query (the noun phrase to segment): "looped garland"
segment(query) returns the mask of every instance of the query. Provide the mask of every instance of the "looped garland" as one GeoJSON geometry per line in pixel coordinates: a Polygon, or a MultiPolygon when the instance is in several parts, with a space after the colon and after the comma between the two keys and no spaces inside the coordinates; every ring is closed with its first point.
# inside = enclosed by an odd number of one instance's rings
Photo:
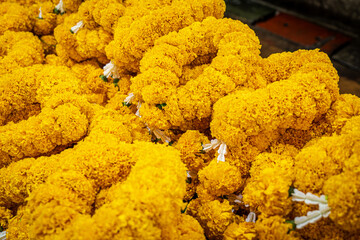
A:
{"type": "MultiPolygon", "coordinates": [[[[327,113],[331,106],[339,96],[338,89],[336,71],[333,67],[327,55],[316,50],[308,51],[300,50],[292,54],[286,53],[283,56],[289,60],[289,55],[299,59],[293,62],[290,66],[292,73],[289,77],[272,83],[265,88],[258,89],[254,91],[248,91],[240,90],[219,100],[214,105],[211,126],[212,137],[222,141],[241,159],[252,154],[256,156],[257,152],[266,150],[270,144],[276,142],[279,138],[281,132],[289,128],[302,131],[309,130],[315,119],[319,119],[323,114],[327,113]],[[309,60],[312,55],[313,61],[309,60]]],[[[278,55],[278,63],[282,63],[281,55],[278,55]]],[[[276,60],[272,64],[277,65],[276,60]]]]}
{"type": "MultiPolygon", "coordinates": [[[[327,56],[316,51],[275,54],[264,60],[259,55],[259,41],[250,29],[232,20],[209,18],[200,23],[158,39],[163,33],[182,28],[173,23],[189,25],[195,20],[223,13],[223,2],[215,0],[190,1],[190,9],[183,1],[154,1],[150,11],[138,10],[135,1],[147,5],[151,0],[140,1],[130,0],[124,4],[132,5],[133,16],[120,7],[116,14],[129,14],[124,19],[122,33],[131,35],[126,23],[132,23],[138,17],[140,26],[130,24],[136,32],[125,45],[133,54],[122,63],[134,63],[127,70],[138,67],[140,59],[149,48],[141,65],[141,73],[133,79],[133,93],[125,99],[129,87],[129,77],[114,80],[116,93],[109,91],[106,77],[98,83],[101,68],[79,64],[71,67],[76,76],[66,68],[46,65],[23,68],[9,68],[11,72],[0,76],[0,224],[5,227],[7,237],[13,239],[35,238],[86,239],[125,239],[129,238],[150,239],[172,239],[181,236],[187,239],[204,239],[204,231],[207,238],[237,237],[251,237],[266,238],[276,230],[281,238],[291,237],[291,224],[285,222],[289,212],[296,213],[289,197],[291,184],[300,189],[314,187],[316,193],[323,191],[329,198],[329,206],[307,213],[300,213],[294,221],[298,228],[326,216],[332,219],[335,232],[341,228],[355,234],[360,229],[357,215],[359,184],[346,184],[354,180],[359,183],[358,164],[359,121],[358,98],[346,96],[338,98],[337,75],[327,56]],[[209,132],[182,134],[178,130],[172,131],[175,141],[173,146],[150,143],[149,126],[164,129],[173,128],[202,130],[209,127],[211,114],[213,118],[211,130],[216,139],[208,141],[209,132]],[[294,149],[289,148],[284,133],[289,129],[295,130],[293,138],[301,138],[300,132],[310,131],[311,138],[336,132],[341,133],[313,142],[294,158],[294,149]],[[165,17],[156,19],[143,17],[155,12],[164,2],[171,7],[177,6],[182,15],[166,14],[166,8],[158,11],[165,17]],[[132,100],[142,101],[138,116],[129,113],[137,108],[132,100]],[[316,129],[324,118],[330,132],[316,129]],[[187,200],[192,202],[182,209],[185,191],[187,200]],[[188,177],[185,184],[185,165],[181,162],[187,163],[188,177]],[[107,106],[102,106],[110,95],[114,95],[107,106]],[[34,105],[40,108],[26,113],[34,105]],[[261,151],[263,156],[251,161],[261,151]],[[218,146],[218,157],[213,156],[218,146]],[[198,198],[193,200],[196,189],[198,198]],[[173,16],[184,16],[180,20],[173,16]]],[[[78,19],[79,15],[70,15],[66,34],[77,41],[74,57],[91,58],[104,62],[104,50],[94,50],[105,46],[82,40],[96,34],[103,17],[108,31],[116,21],[106,22],[109,6],[101,17],[93,13],[94,27],[89,19],[78,19]]],[[[73,50],[75,44],[66,49],[57,48],[60,57],[52,57],[49,63],[72,62],[63,51],[73,50]]],[[[59,1],[60,12],[69,10],[69,0],[59,1]]],[[[153,133],[158,138],[166,132],[156,128],[153,133]]],[[[316,232],[327,231],[327,227],[315,225],[316,232]]],[[[83,3],[94,7],[95,0],[90,0],[83,3]]],[[[122,4],[114,0],[104,0],[98,6],[105,2],[122,4]]],[[[114,78],[114,71],[108,71],[110,77],[114,78]]]]}
{"type": "Polygon", "coordinates": [[[0,75],[10,72],[17,68],[22,67],[30,66],[34,64],[39,64],[43,62],[44,58],[44,51],[41,43],[39,39],[30,32],[22,32],[6,31],[2,36],[0,33],[0,75]]]}
{"type": "Polygon", "coordinates": [[[106,48],[106,56],[119,68],[121,72],[129,72],[138,73],[139,69],[140,61],[143,57],[145,52],[154,45],[155,40],[172,32],[178,31],[183,28],[195,22],[204,20],[207,16],[212,16],[216,18],[222,18],[225,11],[225,3],[221,0],[199,0],[195,1],[189,0],[177,0],[171,2],[169,6],[168,3],[161,4],[157,1],[149,1],[149,3],[135,4],[137,5],[127,7],[123,17],[119,19],[117,26],[115,30],[114,39],[106,48]],[[155,2],[158,4],[155,9],[147,10],[138,16],[139,12],[147,5],[151,5],[155,2]]]}
{"type": "MultiPolygon", "coordinates": [[[[194,123],[203,121],[211,116],[212,106],[217,100],[229,93],[233,92],[237,87],[242,86],[258,88],[266,85],[265,81],[255,70],[259,68],[260,56],[260,43],[253,31],[246,25],[238,21],[227,19],[217,19],[213,17],[209,17],[201,23],[197,22],[177,32],[173,32],[157,40],[154,47],[147,52],[141,61],[140,71],[142,72],[132,79],[131,90],[139,100],[145,102],[140,109],[140,114],[145,122],[152,128],[167,129],[174,127],[184,130],[195,127],[194,123]],[[182,86],[179,79],[183,74],[183,68],[193,63],[197,58],[211,55],[215,56],[210,63],[197,78],[189,80],[182,86]],[[166,103],[163,112],[156,110],[156,105],[166,103]]],[[[208,128],[208,121],[203,127],[208,128]]]]}
{"type": "Polygon", "coordinates": [[[14,70],[13,73],[1,75],[0,91],[2,92],[0,99],[1,110],[0,115],[1,124],[8,123],[4,126],[0,126],[0,165],[6,165],[14,161],[27,157],[36,157],[40,155],[46,154],[53,150],[58,146],[65,145],[75,142],[82,138],[87,132],[90,115],[83,109],[86,104],[86,100],[73,100],[82,93],[80,81],[71,70],[66,67],[61,66],[41,65],[35,65],[30,67],[14,70]],[[21,119],[22,111],[35,104],[40,105],[41,112],[26,119],[21,119]],[[19,115],[19,120],[26,120],[15,123],[11,122],[7,123],[9,118],[14,118],[14,115],[19,115]]]}
{"type": "Polygon", "coordinates": [[[101,63],[104,64],[108,61],[105,55],[105,46],[111,41],[112,37],[110,33],[104,30],[102,26],[91,27],[86,24],[82,19],[79,13],[75,13],[66,17],[63,23],[57,26],[54,30],[54,36],[58,43],[56,46],[56,51],[58,55],[61,59],[66,59],[70,58],[77,62],[80,62],[88,59],[95,58],[101,63]]]}

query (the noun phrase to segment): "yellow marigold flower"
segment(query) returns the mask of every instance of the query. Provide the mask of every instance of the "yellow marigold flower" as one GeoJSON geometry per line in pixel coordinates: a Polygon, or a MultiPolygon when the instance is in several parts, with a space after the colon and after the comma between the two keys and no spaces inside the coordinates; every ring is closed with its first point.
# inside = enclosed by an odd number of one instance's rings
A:
{"type": "Polygon", "coordinates": [[[36,64],[42,63],[44,59],[44,55],[42,45],[39,39],[30,32],[21,32],[7,31],[3,34],[0,34],[0,65],[2,66],[0,70],[0,74],[8,73],[12,71],[17,68],[29,66],[36,64]]]}
{"type": "Polygon", "coordinates": [[[33,30],[36,35],[40,36],[45,35],[49,35],[53,33],[53,31],[57,24],[57,18],[56,14],[53,13],[53,3],[49,1],[50,2],[45,2],[33,5],[32,18],[34,22],[34,26],[33,30]],[[37,16],[36,13],[40,13],[37,16]]]}
{"type": "Polygon", "coordinates": [[[29,217],[26,213],[26,211],[25,207],[21,206],[17,209],[17,215],[11,219],[10,219],[9,223],[9,227],[6,231],[6,235],[9,239],[13,238],[14,239],[25,240],[29,240],[30,238],[28,231],[28,222],[29,217]]]}
{"type": "Polygon", "coordinates": [[[49,177],[46,183],[38,187],[35,191],[30,194],[26,208],[29,215],[29,234],[31,238],[42,239],[49,235],[60,233],[65,228],[78,216],[82,214],[90,213],[95,197],[95,189],[92,181],[76,171],[60,171],[49,177]]]}
{"type": "MultiPolygon", "coordinates": [[[[147,124],[150,129],[169,129],[171,126],[169,122],[168,122],[163,109],[159,109],[158,107],[152,106],[146,103],[142,103],[138,113],[141,117],[142,121],[147,124]]],[[[165,109],[168,107],[166,106],[163,108],[165,109]]]]}
{"type": "Polygon", "coordinates": [[[56,53],[55,52],[55,48],[57,43],[55,37],[52,35],[43,35],[45,36],[41,36],[40,39],[42,43],[45,55],[48,57],[48,55],[56,53]]]}
{"type": "Polygon", "coordinates": [[[343,229],[350,232],[355,232],[359,230],[359,224],[360,220],[358,214],[360,194],[359,195],[360,187],[359,182],[360,178],[358,174],[347,171],[335,176],[333,176],[326,180],[323,188],[324,192],[328,197],[328,202],[331,209],[330,218],[338,225],[343,229]]]}
{"type": "Polygon", "coordinates": [[[4,207],[0,206],[0,226],[2,229],[6,229],[8,225],[9,220],[13,217],[13,216],[12,212],[8,209],[4,207]]]}
{"type": "Polygon", "coordinates": [[[202,145],[208,143],[208,138],[203,134],[196,130],[189,130],[181,135],[180,139],[179,139],[174,147],[180,151],[182,160],[190,171],[194,171],[196,172],[203,168],[210,160],[210,155],[206,154],[202,151],[203,149],[202,145]]]}
{"type": "Polygon", "coordinates": [[[2,2],[4,1],[0,2],[0,35],[3,35],[7,30],[19,32],[22,31],[26,32],[27,31],[31,31],[33,27],[33,24],[30,17],[31,11],[30,11],[25,7],[15,2],[2,2]]]}
{"type": "MultiPolygon", "coordinates": [[[[92,100],[93,94],[97,94],[99,83],[103,84],[100,80],[95,87],[94,85],[87,76],[81,78],[82,83],[70,69],[64,66],[40,65],[35,65],[30,67],[16,69],[10,74],[0,75],[0,91],[3,93],[0,98],[0,125],[7,123],[12,118],[16,119],[21,115],[27,111],[31,112],[31,108],[37,112],[35,107],[32,105],[40,105],[42,108],[54,101],[59,101],[55,104],[53,104],[52,108],[62,104],[70,98],[72,102],[77,102],[81,101],[84,103],[76,106],[80,107],[83,105],[90,105],[84,102],[79,95],[85,93],[87,98],[92,100]],[[89,88],[97,88],[90,92],[89,88]]],[[[99,93],[101,99],[106,93],[99,93]]]]}
{"type": "Polygon", "coordinates": [[[210,201],[202,202],[198,209],[194,212],[190,213],[190,215],[193,215],[195,219],[197,219],[203,228],[205,232],[206,237],[210,239],[222,239],[224,233],[230,224],[235,221],[235,216],[232,212],[232,207],[227,200],[223,200],[223,202],[219,202],[218,200],[213,200],[215,201],[210,201]]]}
{"type": "Polygon", "coordinates": [[[113,83],[109,79],[108,83],[101,79],[102,71],[98,64],[91,61],[86,61],[81,63],[73,65],[71,69],[81,81],[80,86],[83,91],[86,95],[87,100],[92,103],[96,103],[101,105],[105,105],[108,101],[110,97],[110,92],[115,91],[119,94],[126,94],[129,90],[130,81],[125,77],[121,78],[118,84],[119,88],[115,87],[113,83]]]}
{"type": "Polygon", "coordinates": [[[108,187],[117,182],[124,181],[127,177],[134,163],[130,154],[135,150],[132,146],[122,141],[143,140],[147,139],[150,141],[149,133],[141,134],[136,131],[144,131],[144,128],[136,124],[137,117],[129,114],[129,118],[120,116],[116,118],[116,115],[111,116],[110,112],[114,111],[108,111],[108,114],[99,114],[99,117],[94,118],[89,135],[82,141],[72,148],[64,151],[57,155],[53,155],[49,157],[40,157],[36,159],[29,158],[18,161],[11,164],[6,168],[0,169],[0,206],[10,206],[22,204],[27,196],[42,183],[56,170],[60,168],[69,169],[75,169],[85,175],[88,179],[92,179],[95,183],[96,187],[108,187]]]}
{"type": "Polygon", "coordinates": [[[107,101],[106,108],[108,108],[113,109],[118,111],[119,113],[124,114],[129,114],[133,113],[133,115],[136,111],[136,104],[126,103],[125,100],[128,95],[117,92],[114,96],[112,96],[108,102],[107,101]]]}
{"type": "Polygon", "coordinates": [[[134,72],[139,72],[139,62],[147,49],[153,46],[156,39],[173,31],[177,31],[186,26],[187,26],[196,21],[200,21],[204,19],[208,16],[214,16],[218,18],[222,17],[225,10],[225,5],[223,1],[215,0],[203,0],[199,1],[186,1],[187,4],[181,1],[175,1],[169,6],[159,7],[157,10],[149,11],[145,15],[132,21],[132,17],[124,18],[130,21],[125,24],[121,22],[121,18],[115,31],[114,40],[106,47],[107,57],[114,61],[115,65],[122,69],[134,72]],[[147,24],[151,21],[151,25],[147,24]]]}
{"type": "Polygon", "coordinates": [[[262,215],[260,215],[259,219],[256,221],[255,226],[256,231],[259,239],[284,240],[291,240],[300,239],[294,230],[289,233],[289,232],[292,228],[292,224],[290,223],[286,223],[285,219],[283,217],[279,216],[273,216],[269,217],[262,215]]]}
{"type": "Polygon", "coordinates": [[[295,179],[294,186],[301,191],[308,192],[315,194],[322,194],[321,190],[325,181],[331,176],[339,174],[342,170],[347,159],[352,155],[354,138],[351,136],[346,135],[340,136],[335,135],[331,137],[324,137],[311,145],[302,149],[295,159],[295,179]]]}
{"type": "Polygon", "coordinates": [[[118,21],[120,17],[122,17],[125,11],[125,7],[123,1],[113,0],[100,0],[102,1],[95,0],[91,0],[82,3],[80,7],[78,12],[86,25],[90,26],[93,28],[100,25],[108,32],[113,33],[118,21]]]}
{"type": "MultiPolygon", "coordinates": [[[[133,84],[130,89],[139,99],[143,99],[147,104],[156,104],[164,102],[169,106],[164,109],[168,121],[175,126],[186,130],[187,122],[205,119],[211,116],[212,110],[212,106],[218,99],[235,90],[237,85],[244,85],[247,80],[246,76],[242,79],[234,78],[234,76],[243,76],[242,72],[245,72],[245,65],[250,64],[250,60],[246,57],[248,53],[258,57],[260,45],[256,36],[247,26],[239,22],[228,19],[217,19],[213,17],[209,17],[200,23],[196,22],[189,26],[158,39],[152,49],[146,53],[140,63],[140,71],[142,72],[132,79],[133,84]],[[197,56],[205,56],[218,53],[211,64],[206,68],[202,72],[197,78],[189,81],[184,85],[180,87],[180,79],[183,67],[189,65],[195,60],[197,56]],[[247,46],[245,42],[237,42],[241,50],[231,52],[225,50],[228,43],[235,39],[246,39],[249,36],[251,45],[247,46]],[[237,56],[239,64],[230,64],[237,56]],[[209,37],[201,38],[205,31],[209,37]],[[224,61],[227,57],[232,58],[224,61]],[[201,46],[207,46],[205,49],[201,46]]],[[[255,63],[260,59],[251,62],[255,63]]]]}
{"type": "MultiPolygon", "coordinates": [[[[23,121],[16,124],[12,123],[0,127],[0,151],[9,155],[12,161],[18,160],[25,157],[34,157],[49,152],[59,145],[65,145],[77,141],[86,134],[88,126],[88,120],[85,115],[80,112],[79,109],[71,104],[64,104],[55,109],[43,108],[39,115],[30,117],[27,121],[23,121]]],[[[3,159],[1,159],[1,163],[3,164],[3,159]]]]}
{"type": "MultiPolygon", "coordinates": [[[[341,130],[341,134],[348,134],[355,135],[360,132],[360,115],[356,116],[354,116],[349,119],[341,130]]],[[[357,148],[354,149],[357,150],[357,148]]]]}
{"type": "Polygon", "coordinates": [[[224,233],[224,240],[251,240],[256,238],[255,224],[251,222],[241,222],[239,223],[234,223],[230,224],[224,233]]]}
{"type": "Polygon", "coordinates": [[[291,210],[291,200],[289,197],[289,189],[292,183],[292,179],[288,176],[283,174],[283,170],[279,168],[264,168],[253,180],[252,177],[245,187],[243,193],[243,197],[244,203],[249,205],[253,208],[258,210],[263,214],[269,216],[279,215],[284,216],[288,214],[291,210]]]}
{"type": "Polygon", "coordinates": [[[150,0],[143,0],[140,2],[136,0],[129,0],[125,2],[125,4],[128,10],[129,9],[139,7],[139,8],[142,6],[148,10],[154,10],[165,5],[170,5],[172,1],[173,0],[160,0],[156,1],[150,0]]]}
{"type": "MultiPolygon", "coordinates": [[[[188,82],[193,79],[195,79],[198,77],[203,73],[204,69],[208,67],[213,57],[212,55],[208,62],[203,63],[205,64],[200,65],[196,65],[192,62],[192,64],[190,65],[187,65],[183,67],[182,74],[179,79],[179,81],[180,85],[184,85],[188,82]],[[195,66],[192,66],[193,63],[194,65],[195,66]]],[[[200,59],[200,57],[196,58],[199,59],[200,59]]]]}
{"type": "Polygon", "coordinates": [[[267,168],[272,168],[281,169],[283,176],[289,179],[293,179],[294,177],[294,171],[293,169],[294,165],[294,161],[293,157],[282,154],[283,155],[272,153],[268,153],[264,152],[255,157],[254,161],[252,163],[250,170],[251,179],[256,179],[260,177],[263,170],[267,168]]]}
{"type": "Polygon", "coordinates": [[[332,132],[336,132],[338,134],[340,133],[341,129],[351,117],[360,115],[360,98],[356,96],[348,94],[341,94],[339,98],[332,106],[329,110],[326,115],[326,119],[329,123],[331,125],[332,131],[332,132]]]}
{"type": "Polygon", "coordinates": [[[244,183],[241,173],[236,167],[231,165],[227,162],[219,162],[212,160],[209,165],[205,167],[198,172],[198,175],[200,183],[197,189],[197,194],[198,192],[200,198],[209,199],[215,198],[218,196],[228,195],[236,191],[241,188],[244,183]]]}
{"type": "Polygon", "coordinates": [[[298,72],[307,73],[313,71],[323,65],[322,70],[330,74],[333,79],[338,79],[337,71],[332,67],[331,61],[326,53],[321,52],[317,49],[313,50],[300,50],[293,52],[285,52],[272,54],[262,62],[263,66],[264,75],[269,83],[277,81],[286,80],[294,74],[298,72]]]}
{"type": "Polygon", "coordinates": [[[22,204],[28,196],[28,194],[46,181],[47,177],[56,171],[61,166],[60,159],[61,155],[55,155],[50,158],[48,157],[40,157],[35,160],[34,158],[28,158],[12,163],[8,166],[0,169],[0,205],[8,207],[8,208],[22,204]]]}
{"type": "MultiPolygon", "coordinates": [[[[0,101],[0,125],[4,125],[10,122],[16,123],[22,120],[25,120],[32,116],[36,115],[40,113],[41,108],[40,104],[36,100],[36,85],[31,83],[35,79],[23,79],[23,75],[21,80],[26,80],[22,83],[16,81],[20,78],[18,78],[13,74],[4,74],[0,76],[0,90],[1,94],[0,101]],[[24,82],[29,83],[24,85],[24,82]]],[[[21,70],[20,73],[24,73],[21,70]]]]}
{"type": "Polygon", "coordinates": [[[181,240],[186,240],[190,239],[195,240],[204,240],[206,239],[203,228],[201,226],[197,220],[190,216],[185,214],[182,214],[180,218],[180,222],[178,223],[179,238],[181,240]]]}
{"type": "MultiPolygon", "coordinates": [[[[181,213],[182,199],[185,192],[185,167],[181,161],[179,154],[176,150],[163,145],[139,142],[135,144],[137,150],[133,151],[137,163],[133,168],[128,178],[124,183],[115,185],[110,189],[108,203],[99,208],[92,217],[93,226],[91,231],[96,232],[93,239],[122,238],[161,239],[170,239],[174,236],[178,236],[180,232],[179,227],[172,223],[180,221],[181,213]]],[[[63,236],[70,236],[76,229],[76,235],[84,235],[88,234],[88,225],[83,224],[84,219],[79,218],[63,232],[63,236]]],[[[87,222],[92,221],[87,218],[87,222]]]]}
{"type": "Polygon", "coordinates": [[[65,18],[64,22],[56,27],[54,31],[54,35],[58,43],[56,47],[57,54],[63,59],[72,59],[78,62],[93,58],[95,58],[100,62],[104,64],[109,61],[105,55],[105,46],[109,43],[112,38],[111,34],[106,31],[101,27],[98,27],[94,29],[89,29],[81,24],[83,22],[78,14],[73,14],[65,18]],[[75,26],[76,27],[72,30],[75,34],[71,33],[70,29],[75,26]],[[78,31],[81,26],[81,31],[78,31]]]}
{"type": "Polygon", "coordinates": [[[145,125],[141,122],[139,118],[133,114],[127,114],[121,115],[116,111],[109,109],[104,109],[96,115],[92,121],[89,130],[90,131],[89,136],[93,138],[91,133],[94,132],[94,138],[97,138],[96,134],[104,134],[109,133],[119,138],[119,141],[123,141],[129,143],[137,141],[150,141],[151,137],[145,125]]]}
{"type": "MultiPolygon", "coordinates": [[[[197,176],[195,172],[192,172],[187,170],[186,191],[186,193],[183,199],[186,203],[187,204],[196,196],[197,186],[199,185],[199,181],[197,176]]],[[[185,213],[186,213],[187,208],[186,206],[185,213]]]]}
{"type": "Polygon", "coordinates": [[[230,150],[238,148],[248,142],[252,145],[260,150],[265,150],[270,145],[271,141],[277,141],[279,131],[282,129],[291,128],[305,130],[309,129],[314,119],[316,119],[326,112],[330,107],[331,103],[335,100],[336,95],[333,94],[337,88],[336,83],[329,74],[319,70],[311,73],[300,73],[292,75],[289,79],[269,84],[266,88],[253,91],[242,90],[222,98],[214,104],[213,119],[211,125],[212,135],[218,139],[224,141],[228,146],[230,150]],[[259,136],[261,140],[254,141],[255,136],[259,136]],[[273,136],[271,140],[261,136],[273,136]],[[300,103],[297,99],[300,97],[304,101],[300,103]],[[329,86],[327,91],[324,86],[329,86]],[[309,90],[310,88],[312,92],[305,92],[309,90]]]}
{"type": "Polygon", "coordinates": [[[292,145],[288,144],[283,144],[279,143],[281,144],[276,144],[272,146],[271,147],[271,152],[275,154],[289,156],[294,158],[299,152],[299,149],[292,145]]]}

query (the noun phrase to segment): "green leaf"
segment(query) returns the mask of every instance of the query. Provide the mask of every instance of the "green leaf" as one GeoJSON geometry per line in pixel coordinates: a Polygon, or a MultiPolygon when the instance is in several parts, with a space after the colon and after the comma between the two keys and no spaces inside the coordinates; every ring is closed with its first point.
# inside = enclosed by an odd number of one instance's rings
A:
{"type": "Polygon", "coordinates": [[[174,142],[172,141],[170,141],[169,144],[169,146],[172,146],[174,142]]]}
{"type": "Polygon", "coordinates": [[[228,196],[227,195],[223,195],[219,197],[222,199],[228,199],[228,196]]]}
{"type": "Polygon", "coordinates": [[[203,148],[203,142],[201,142],[202,150],[199,151],[199,153],[203,154],[207,153],[203,150],[204,146],[203,148]]]}
{"type": "Polygon", "coordinates": [[[165,103],[161,103],[163,104],[156,104],[156,108],[157,106],[160,110],[164,109],[162,108],[168,105],[165,103]]]}
{"type": "Polygon", "coordinates": [[[75,33],[70,29],[70,31],[73,35],[75,33]]]}
{"type": "Polygon", "coordinates": [[[104,82],[108,82],[108,80],[106,76],[105,75],[101,75],[99,76],[104,82]]]}
{"type": "Polygon", "coordinates": [[[0,226],[0,232],[2,232],[4,230],[2,226],[0,226]]]}
{"type": "Polygon", "coordinates": [[[59,9],[55,8],[53,9],[53,13],[54,13],[58,15],[60,14],[61,15],[65,14],[65,12],[61,13],[59,9]]]}
{"type": "Polygon", "coordinates": [[[189,204],[189,201],[184,209],[181,209],[181,213],[184,214],[186,211],[189,204]]]}
{"type": "Polygon", "coordinates": [[[123,107],[124,106],[128,106],[127,107],[131,106],[131,103],[122,102],[123,107]]]}
{"type": "Polygon", "coordinates": [[[59,10],[56,8],[54,8],[53,11],[53,13],[58,14],[60,14],[60,10],[59,10]]]}
{"type": "Polygon", "coordinates": [[[187,177],[189,178],[186,179],[186,183],[191,184],[192,182],[192,178],[187,177]]]}
{"type": "Polygon", "coordinates": [[[288,191],[289,197],[293,196],[292,195],[293,192],[294,194],[294,191],[295,187],[291,186],[290,187],[288,191]]]}
{"type": "Polygon", "coordinates": [[[292,224],[292,228],[290,229],[289,229],[288,233],[290,233],[290,232],[295,230],[296,229],[296,225],[294,221],[295,220],[286,220],[285,223],[287,223],[292,224]]]}
{"type": "Polygon", "coordinates": [[[113,78],[113,84],[117,87],[118,86],[118,82],[121,80],[119,78],[115,78],[114,80],[113,78]]]}

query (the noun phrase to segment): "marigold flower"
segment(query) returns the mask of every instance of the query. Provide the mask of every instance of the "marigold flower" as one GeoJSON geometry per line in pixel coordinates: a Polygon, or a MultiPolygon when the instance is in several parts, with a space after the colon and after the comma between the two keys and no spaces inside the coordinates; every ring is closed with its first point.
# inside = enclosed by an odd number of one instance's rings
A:
{"type": "Polygon", "coordinates": [[[343,229],[350,232],[355,232],[359,230],[359,218],[357,214],[359,207],[359,191],[360,187],[359,180],[359,175],[350,171],[346,171],[338,175],[330,177],[325,183],[323,189],[328,197],[328,204],[331,209],[330,218],[334,222],[343,229]]]}
{"type": "Polygon", "coordinates": [[[221,238],[229,225],[235,221],[235,216],[232,212],[232,207],[226,199],[221,202],[218,200],[209,201],[201,202],[198,201],[199,207],[194,211],[190,211],[189,215],[193,215],[195,219],[197,219],[200,224],[203,228],[207,237],[211,239],[221,238]]]}
{"type": "Polygon", "coordinates": [[[243,192],[243,199],[244,203],[249,204],[251,208],[256,209],[263,214],[265,214],[268,216],[272,216],[276,215],[283,216],[287,215],[291,210],[291,202],[289,198],[288,190],[292,182],[292,178],[288,178],[282,174],[282,170],[278,168],[264,168],[254,179],[250,178],[247,183],[243,192]]]}
{"type": "Polygon", "coordinates": [[[237,223],[233,222],[235,223],[230,224],[224,233],[224,239],[227,240],[252,240],[256,238],[255,224],[252,222],[243,222],[237,223]]]}
{"type": "Polygon", "coordinates": [[[9,73],[18,68],[23,67],[29,66],[42,63],[44,59],[43,47],[39,39],[30,32],[19,32],[7,31],[3,34],[0,34],[0,65],[1,63],[0,75],[5,73],[9,73]]]}
{"type": "Polygon", "coordinates": [[[228,195],[236,191],[242,187],[244,180],[240,172],[236,167],[231,165],[227,162],[218,162],[214,160],[210,162],[210,164],[199,171],[198,175],[200,183],[197,189],[197,192],[200,198],[206,199],[211,198],[218,196],[228,195]]]}
{"type": "Polygon", "coordinates": [[[31,31],[33,27],[33,23],[31,20],[30,12],[27,7],[15,2],[7,2],[2,1],[1,3],[0,1],[0,35],[3,35],[7,30],[19,32],[22,31],[26,32],[27,31],[31,31]]]}
{"type": "Polygon", "coordinates": [[[182,134],[176,143],[175,148],[180,151],[182,160],[190,171],[195,173],[207,165],[207,164],[211,159],[211,155],[203,152],[202,153],[203,145],[208,142],[208,138],[203,134],[198,131],[194,130],[189,130],[182,134]]]}
{"type": "Polygon", "coordinates": [[[255,225],[255,229],[259,238],[259,239],[284,240],[292,240],[301,239],[295,231],[288,232],[292,229],[292,224],[287,222],[286,222],[284,218],[280,216],[273,216],[269,217],[264,215],[260,215],[258,220],[256,221],[255,225]]]}

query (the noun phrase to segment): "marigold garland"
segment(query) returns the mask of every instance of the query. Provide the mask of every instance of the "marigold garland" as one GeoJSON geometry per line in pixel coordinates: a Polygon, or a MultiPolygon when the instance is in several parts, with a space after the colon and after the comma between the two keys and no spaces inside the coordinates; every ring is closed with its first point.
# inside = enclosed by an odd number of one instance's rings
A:
{"type": "Polygon", "coordinates": [[[219,239],[356,239],[360,230],[358,213],[360,198],[360,98],[349,94],[339,94],[338,83],[339,77],[328,56],[317,49],[273,54],[266,58],[260,57],[260,42],[252,30],[240,21],[223,18],[225,3],[221,0],[160,0],[99,0],[76,1],[66,0],[7,0],[0,3],[0,235],[12,239],[219,239]]]}

